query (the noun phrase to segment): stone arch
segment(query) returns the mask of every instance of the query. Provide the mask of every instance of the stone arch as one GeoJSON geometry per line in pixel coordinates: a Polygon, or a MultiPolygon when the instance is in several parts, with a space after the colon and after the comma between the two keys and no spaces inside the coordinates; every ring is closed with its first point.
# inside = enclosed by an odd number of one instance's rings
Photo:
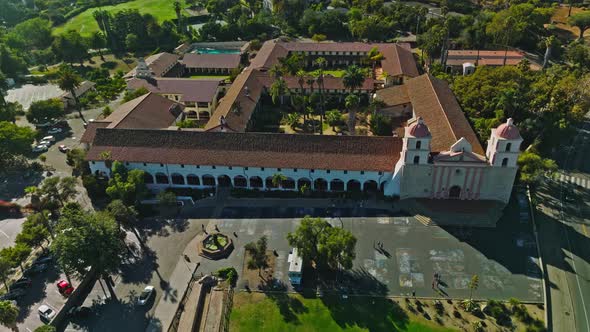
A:
{"type": "Polygon", "coordinates": [[[333,191],[344,191],[345,188],[344,183],[342,180],[338,179],[332,179],[334,180],[330,181],[330,190],[333,191]]]}
{"type": "Polygon", "coordinates": [[[276,188],[278,187],[274,185],[272,181],[273,177],[271,176],[270,176],[265,179],[265,185],[267,189],[276,188]]]}
{"type": "Polygon", "coordinates": [[[501,165],[503,167],[507,167],[508,163],[508,158],[503,158],[501,165]]]}
{"type": "Polygon", "coordinates": [[[308,186],[306,187],[311,190],[311,180],[310,180],[307,178],[299,178],[297,181],[297,188],[300,189],[304,186],[308,186]]]}
{"type": "Polygon", "coordinates": [[[290,190],[295,189],[295,184],[296,186],[294,179],[293,179],[289,177],[282,181],[282,188],[290,190]]]}
{"type": "Polygon", "coordinates": [[[361,190],[361,183],[357,180],[349,180],[347,183],[347,191],[356,192],[360,192],[361,190]]]}
{"type": "Polygon", "coordinates": [[[193,174],[188,174],[186,178],[188,186],[189,185],[200,185],[200,180],[198,176],[193,174]]]}
{"type": "Polygon", "coordinates": [[[377,192],[378,190],[378,185],[376,181],[372,180],[369,180],[364,182],[363,189],[366,192],[377,192]]]}
{"type": "Polygon", "coordinates": [[[234,177],[234,186],[242,188],[247,187],[247,178],[241,175],[238,175],[234,177]]]}
{"type": "Polygon", "coordinates": [[[460,198],[461,194],[461,187],[457,185],[453,185],[449,190],[449,198],[460,198]]]}
{"type": "Polygon", "coordinates": [[[227,187],[233,186],[232,185],[231,179],[229,176],[225,175],[221,175],[217,177],[218,182],[218,186],[227,187]]]}
{"type": "Polygon", "coordinates": [[[261,188],[263,187],[263,183],[262,179],[258,176],[252,176],[254,177],[250,177],[249,181],[250,183],[250,187],[253,188],[261,188]]]}
{"type": "Polygon", "coordinates": [[[215,176],[214,178],[212,175],[207,174],[202,176],[202,184],[205,186],[216,186],[215,176]]]}
{"type": "Polygon", "coordinates": [[[169,179],[167,175],[163,173],[156,173],[155,177],[156,179],[156,183],[159,184],[169,184],[169,179]]]}
{"type": "Polygon", "coordinates": [[[321,178],[319,178],[314,181],[314,190],[319,191],[326,191],[328,188],[328,183],[325,179],[321,178]]]}
{"type": "Polygon", "coordinates": [[[153,184],[154,182],[154,178],[150,173],[146,172],[144,172],[144,183],[147,184],[153,184]]]}
{"type": "Polygon", "coordinates": [[[184,176],[178,173],[175,173],[171,174],[171,180],[172,184],[179,185],[184,185],[185,183],[185,181],[184,176]]]}

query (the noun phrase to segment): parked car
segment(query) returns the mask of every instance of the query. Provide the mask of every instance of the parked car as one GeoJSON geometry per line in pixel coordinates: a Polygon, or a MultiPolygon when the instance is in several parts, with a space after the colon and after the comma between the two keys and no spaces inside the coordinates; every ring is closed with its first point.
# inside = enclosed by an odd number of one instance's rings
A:
{"type": "Polygon", "coordinates": [[[48,136],[46,136],[41,139],[41,141],[55,142],[55,140],[56,140],[54,136],[50,135],[48,136]]]}
{"type": "Polygon", "coordinates": [[[48,130],[48,132],[49,134],[53,134],[62,133],[63,131],[64,130],[58,127],[54,127],[48,130]]]}
{"type": "Polygon", "coordinates": [[[63,145],[59,145],[58,149],[60,150],[58,151],[65,153],[71,149],[65,145],[61,144],[63,145]]]}
{"type": "Polygon", "coordinates": [[[49,321],[56,315],[55,311],[48,306],[46,305],[42,305],[38,308],[38,312],[42,320],[49,321]]]}
{"type": "Polygon", "coordinates": [[[54,258],[50,255],[46,255],[48,256],[42,256],[36,259],[33,264],[37,265],[38,264],[43,264],[51,262],[53,259],[54,258]]]}
{"type": "Polygon", "coordinates": [[[148,285],[150,286],[146,286],[140,295],[137,301],[138,305],[142,306],[146,304],[148,302],[155,290],[154,286],[148,285]]]}
{"type": "Polygon", "coordinates": [[[26,293],[24,289],[20,288],[18,288],[10,291],[0,296],[0,300],[14,300],[22,296],[26,293]]]}
{"type": "Polygon", "coordinates": [[[32,283],[30,279],[26,278],[24,278],[13,283],[9,288],[10,291],[18,289],[25,289],[31,285],[32,283]]]}
{"type": "Polygon", "coordinates": [[[38,273],[43,272],[48,268],[47,264],[40,263],[42,264],[35,264],[31,267],[24,271],[24,275],[28,276],[29,275],[34,275],[38,273]]]}
{"type": "Polygon", "coordinates": [[[62,280],[58,281],[57,285],[59,293],[66,297],[70,295],[74,290],[74,286],[73,288],[66,280],[62,280]]]}
{"type": "Polygon", "coordinates": [[[42,145],[47,146],[48,149],[52,144],[52,142],[48,141],[43,141],[43,140],[39,142],[39,145],[42,145]]]}
{"type": "Polygon", "coordinates": [[[80,306],[73,306],[68,312],[68,316],[71,317],[87,317],[92,313],[92,309],[90,307],[80,306]]]}
{"type": "Polygon", "coordinates": [[[37,145],[32,148],[32,152],[44,152],[48,150],[48,146],[46,145],[38,144],[40,145],[37,145]]]}

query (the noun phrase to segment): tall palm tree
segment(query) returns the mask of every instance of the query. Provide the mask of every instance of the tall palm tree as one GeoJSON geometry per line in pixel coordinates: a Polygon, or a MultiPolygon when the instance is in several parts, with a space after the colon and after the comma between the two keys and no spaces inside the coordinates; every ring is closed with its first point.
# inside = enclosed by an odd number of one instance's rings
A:
{"type": "Polygon", "coordinates": [[[324,98],[323,94],[324,88],[324,73],[323,71],[325,66],[327,62],[325,58],[321,57],[317,58],[314,62],[319,68],[318,69],[318,76],[316,80],[317,81],[320,94],[320,134],[323,135],[324,110],[324,98]]]}
{"type": "Polygon", "coordinates": [[[75,102],[75,106],[83,122],[86,122],[81,110],[80,104],[75,90],[79,87],[81,83],[81,79],[79,75],[73,71],[71,67],[67,65],[63,65],[60,69],[58,73],[58,85],[62,90],[70,92],[75,102]]]}
{"type": "Polygon", "coordinates": [[[352,65],[347,67],[343,76],[342,75],[343,81],[343,85],[353,93],[355,89],[357,89],[363,86],[365,79],[365,71],[357,65],[352,65]]]}
{"type": "Polygon", "coordinates": [[[543,66],[541,67],[545,68],[547,67],[549,59],[551,58],[552,48],[553,45],[555,41],[555,37],[552,35],[545,39],[546,50],[544,56],[543,66]]]}
{"type": "Polygon", "coordinates": [[[288,89],[285,80],[281,77],[279,77],[271,86],[270,88],[270,92],[272,100],[272,101],[275,105],[279,99],[280,97],[281,105],[283,102],[283,97],[287,92],[288,89]]]}
{"type": "Polygon", "coordinates": [[[175,2],[174,0],[173,6],[176,13],[178,24],[178,33],[182,34],[183,32],[181,20],[182,19],[181,14],[182,7],[180,2],[177,0],[175,2]]]}
{"type": "Polygon", "coordinates": [[[284,73],[282,65],[276,64],[272,66],[269,71],[271,77],[275,79],[277,79],[283,76],[284,73]]]}
{"type": "Polygon", "coordinates": [[[382,53],[379,51],[377,47],[373,47],[369,52],[367,56],[368,60],[372,63],[372,76],[374,79],[375,75],[375,69],[377,62],[381,61],[384,57],[382,53]]]}
{"type": "Polygon", "coordinates": [[[351,93],[346,97],[345,101],[345,105],[349,112],[348,125],[349,135],[354,135],[355,133],[356,119],[356,112],[358,107],[360,103],[360,98],[355,94],[351,93]]]}

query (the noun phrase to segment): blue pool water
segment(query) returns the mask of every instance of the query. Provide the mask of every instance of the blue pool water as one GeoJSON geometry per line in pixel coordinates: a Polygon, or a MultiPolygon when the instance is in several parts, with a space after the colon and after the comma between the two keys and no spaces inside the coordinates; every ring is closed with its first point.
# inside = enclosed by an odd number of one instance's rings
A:
{"type": "Polygon", "coordinates": [[[200,49],[196,49],[192,51],[192,53],[205,54],[239,54],[241,50],[235,49],[222,49],[206,48],[202,48],[200,49]]]}

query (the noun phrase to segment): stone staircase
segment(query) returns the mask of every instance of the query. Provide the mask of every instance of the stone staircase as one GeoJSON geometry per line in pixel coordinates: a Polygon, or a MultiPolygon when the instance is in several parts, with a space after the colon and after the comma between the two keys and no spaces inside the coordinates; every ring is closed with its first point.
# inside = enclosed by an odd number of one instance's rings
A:
{"type": "Polygon", "coordinates": [[[470,201],[448,200],[410,199],[406,199],[399,202],[400,208],[408,213],[425,226],[461,226],[484,227],[494,227],[503,214],[504,203],[493,201],[470,201]]]}

